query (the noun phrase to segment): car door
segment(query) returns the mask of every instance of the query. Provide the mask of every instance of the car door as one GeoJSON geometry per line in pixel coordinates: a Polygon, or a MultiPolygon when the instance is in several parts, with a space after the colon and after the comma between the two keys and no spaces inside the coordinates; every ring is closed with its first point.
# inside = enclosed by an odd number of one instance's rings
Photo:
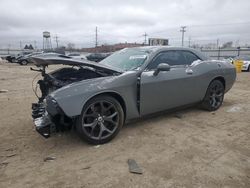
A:
{"type": "Polygon", "coordinates": [[[171,51],[160,52],[148,65],[144,72],[143,71],[141,75],[140,98],[140,107],[141,115],[144,115],[173,108],[195,102],[197,100],[196,94],[193,92],[197,89],[195,82],[195,75],[190,66],[188,65],[192,62],[188,60],[182,50],[171,51]],[[170,71],[161,71],[158,75],[154,76],[153,74],[157,67],[161,63],[166,63],[170,65],[170,71]]]}

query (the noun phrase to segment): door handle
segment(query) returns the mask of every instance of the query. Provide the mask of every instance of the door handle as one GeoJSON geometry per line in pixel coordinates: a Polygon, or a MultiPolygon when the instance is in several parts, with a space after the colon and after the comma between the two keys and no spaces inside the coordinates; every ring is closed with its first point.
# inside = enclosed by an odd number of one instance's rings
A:
{"type": "Polygon", "coordinates": [[[193,75],[193,70],[189,68],[187,70],[186,68],[186,73],[191,75],[192,73],[193,75]]]}

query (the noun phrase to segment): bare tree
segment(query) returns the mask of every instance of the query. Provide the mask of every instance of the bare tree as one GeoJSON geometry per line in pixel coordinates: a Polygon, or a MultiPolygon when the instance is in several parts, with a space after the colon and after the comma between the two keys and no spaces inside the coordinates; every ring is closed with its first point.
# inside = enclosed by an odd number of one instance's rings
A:
{"type": "Polygon", "coordinates": [[[222,45],[222,48],[231,48],[233,46],[233,42],[231,41],[227,42],[222,45]]]}
{"type": "Polygon", "coordinates": [[[70,51],[75,49],[75,44],[73,43],[68,43],[67,45],[67,49],[70,50],[70,51]]]}

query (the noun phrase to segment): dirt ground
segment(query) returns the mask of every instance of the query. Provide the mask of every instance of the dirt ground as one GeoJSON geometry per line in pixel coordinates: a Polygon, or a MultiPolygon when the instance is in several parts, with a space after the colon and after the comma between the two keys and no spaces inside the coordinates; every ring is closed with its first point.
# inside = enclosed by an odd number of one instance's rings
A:
{"type": "Polygon", "coordinates": [[[21,66],[12,64],[0,63],[0,90],[4,89],[9,91],[0,93],[0,187],[14,187],[18,188],[29,187],[98,187],[102,188],[107,187],[206,187],[250,187],[250,73],[240,73],[232,90],[226,94],[223,106],[217,111],[213,113],[194,108],[183,110],[177,113],[166,114],[126,125],[114,140],[107,144],[99,146],[91,146],[80,140],[74,132],[59,134],[48,139],[42,138],[34,129],[31,114],[31,103],[36,101],[31,85],[32,80],[36,73],[29,70],[29,66],[21,66]],[[127,159],[135,159],[143,171],[142,175],[133,174],[129,173],[127,159]],[[43,161],[47,157],[56,157],[51,161],[43,161]]]}

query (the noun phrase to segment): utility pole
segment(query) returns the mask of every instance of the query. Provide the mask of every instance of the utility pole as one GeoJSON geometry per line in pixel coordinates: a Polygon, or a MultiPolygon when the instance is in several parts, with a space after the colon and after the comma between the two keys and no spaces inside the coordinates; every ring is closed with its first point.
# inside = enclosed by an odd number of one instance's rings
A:
{"type": "Polygon", "coordinates": [[[188,45],[190,49],[191,45],[191,37],[189,35],[189,45],[188,45]]]}
{"type": "Polygon", "coordinates": [[[185,30],[187,26],[181,26],[181,28],[180,32],[182,32],[182,46],[184,46],[184,33],[187,31],[185,30]]]}
{"type": "Polygon", "coordinates": [[[218,38],[216,42],[217,48],[218,50],[219,48],[219,40],[218,38]]]}
{"type": "Polygon", "coordinates": [[[11,44],[8,44],[8,54],[10,54],[10,50],[11,44]]]}
{"type": "Polygon", "coordinates": [[[22,49],[22,41],[20,41],[20,49],[22,49]]]}
{"type": "Polygon", "coordinates": [[[239,45],[239,40],[240,39],[236,40],[235,45],[235,47],[238,47],[239,45]]]}
{"type": "Polygon", "coordinates": [[[37,43],[35,39],[34,42],[34,47],[35,51],[37,48],[36,43],[37,43]]]}
{"type": "Polygon", "coordinates": [[[146,32],[143,34],[144,38],[144,44],[145,46],[147,42],[147,38],[148,34],[146,32]]]}
{"type": "Polygon", "coordinates": [[[57,49],[58,47],[59,39],[58,41],[59,36],[58,38],[57,34],[54,38],[55,38],[55,41],[57,45],[57,49]]]}
{"type": "Polygon", "coordinates": [[[98,28],[96,26],[95,33],[95,46],[97,49],[98,43],[98,28]]]}

